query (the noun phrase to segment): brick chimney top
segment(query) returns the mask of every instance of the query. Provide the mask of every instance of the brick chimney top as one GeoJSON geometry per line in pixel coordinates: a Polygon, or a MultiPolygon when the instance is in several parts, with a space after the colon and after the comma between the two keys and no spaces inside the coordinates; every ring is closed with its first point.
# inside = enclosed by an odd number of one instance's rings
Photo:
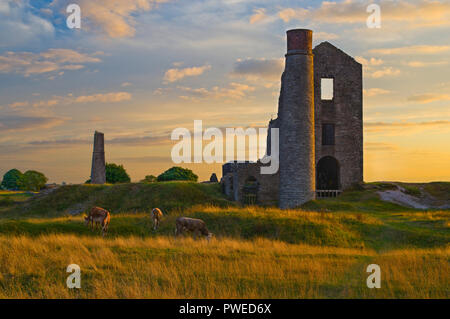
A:
{"type": "Polygon", "coordinates": [[[287,55],[298,54],[312,54],[312,30],[306,29],[293,29],[287,31],[287,55]]]}

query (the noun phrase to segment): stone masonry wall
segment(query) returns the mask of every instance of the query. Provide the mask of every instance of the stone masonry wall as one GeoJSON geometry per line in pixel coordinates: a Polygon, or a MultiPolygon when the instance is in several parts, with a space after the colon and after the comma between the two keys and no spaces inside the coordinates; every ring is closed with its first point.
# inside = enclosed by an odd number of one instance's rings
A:
{"type": "Polygon", "coordinates": [[[351,57],[328,42],[324,42],[314,48],[314,78],[315,96],[316,166],[320,159],[326,156],[331,156],[338,160],[340,175],[340,188],[344,189],[355,183],[363,181],[363,145],[362,100],[362,66],[351,57]],[[330,101],[321,99],[321,78],[334,78],[334,98],[330,101]],[[322,145],[322,123],[335,124],[335,145],[322,145]]]}

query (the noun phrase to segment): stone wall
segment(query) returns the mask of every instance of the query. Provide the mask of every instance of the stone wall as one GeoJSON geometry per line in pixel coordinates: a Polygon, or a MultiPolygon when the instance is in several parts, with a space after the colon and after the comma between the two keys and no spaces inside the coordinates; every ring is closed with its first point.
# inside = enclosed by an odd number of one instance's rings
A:
{"type": "Polygon", "coordinates": [[[320,159],[326,156],[332,156],[338,161],[340,174],[340,189],[344,189],[355,183],[363,181],[363,150],[362,83],[362,65],[339,49],[327,42],[324,42],[314,48],[314,71],[315,119],[316,166],[320,159]],[[334,78],[334,95],[333,100],[321,100],[321,78],[334,78]],[[322,145],[322,123],[335,124],[335,145],[322,145]]]}

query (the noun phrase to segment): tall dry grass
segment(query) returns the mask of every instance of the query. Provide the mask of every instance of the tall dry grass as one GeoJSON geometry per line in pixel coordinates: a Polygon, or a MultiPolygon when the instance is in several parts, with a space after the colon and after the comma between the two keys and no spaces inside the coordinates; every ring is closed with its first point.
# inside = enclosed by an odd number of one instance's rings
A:
{"type": "Polygon", "coordinates": [[[135,237],[103,238],[56,234],[37,237],[21,236],[0,236],[0,298],[356,298],[395,298],[399,297],[420,298],[448,298],[449,274],[449,249],[399,250],[380,254],[368,249],[325,247],[294,244],[259,238],[250,241],[224,238],[207,242],[203,240],[194,241],[190,238],[175,239],[170,237],[141,238],[135,237]],[[371,263],[378,263],[382,270],[382,289],[367,289],[365,268],[371,263]],[[82,268],[82,289],[67,289],[66,284],[66,267],[74,262],[82,268]]]}

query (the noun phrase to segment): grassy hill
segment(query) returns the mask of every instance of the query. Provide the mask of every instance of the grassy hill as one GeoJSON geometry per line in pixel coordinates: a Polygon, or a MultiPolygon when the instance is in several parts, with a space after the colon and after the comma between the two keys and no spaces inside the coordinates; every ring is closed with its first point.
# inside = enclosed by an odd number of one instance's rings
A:
{"type": "MultiPolygon", "coordinates": [[[[12,197],[14,202],[0,207],[0,297],[86,297],[185,297],[324,298],[371,298],[421,297],[448,298],[450,225],[449,210],[416,210],[380,200],[377,191],[393,188],[392,184],[372,183],[343,193],[340,197],[309,202],[300,209],[286,210],[256,206],[242,207],[225,199],[221,193],[219,185],[176,182],[169,183],[107,185],[102,186],[84,185],[63,186],[46,195],[17,194],[1,195],[12,197]],[[216,237],[212,242],[187,238],[173,239],[175,220],[180,215],[202,218],[216,237]],[[81,212],[94,204],[111,210],[112,216],[109,235],[102,239],[98,232],[92,232],[83,225],[81,212]],[[70,263],[77,263],[83,268],[84,288],[76,293],[65,288],[65,267],[70,263]],[[369,263],[379,263],[383,272],[383,289],[369,289],[365,286],[366,268],[369,263]],[[149,212],[154,207],[161,207],[165,214],[160,230],[153,232],[149,212]]],[[[448,196],[449,183],[420,185],[420,191],[428,190],[438,197],[448,196]]]]}
{"type": "MultiPolygon", "coordinates": [[[[218,184],[205,184],[189,182],[164,182],[151,184],[133,183],[110,185],[91,185],[87,184],[62,186],[43,196],[36,195],[30,198],[31,194],[21,194],[29,197],[27,202],[19,202],[14,206],[8,205],[9,209],[0,210],[0,215],[6,216],[10,218],[37,217],[51,217],[75,214],[88,210],[95,205],[107,209],[114,214],[126,212],[150,212],[152,208],[159,207],[167,212],[183,210],[194,205],[202,204],[222,207],[233,204],[223,197],[218,184]]],[[[14,196],[19,196],[16,191],[14,196]]]]}

